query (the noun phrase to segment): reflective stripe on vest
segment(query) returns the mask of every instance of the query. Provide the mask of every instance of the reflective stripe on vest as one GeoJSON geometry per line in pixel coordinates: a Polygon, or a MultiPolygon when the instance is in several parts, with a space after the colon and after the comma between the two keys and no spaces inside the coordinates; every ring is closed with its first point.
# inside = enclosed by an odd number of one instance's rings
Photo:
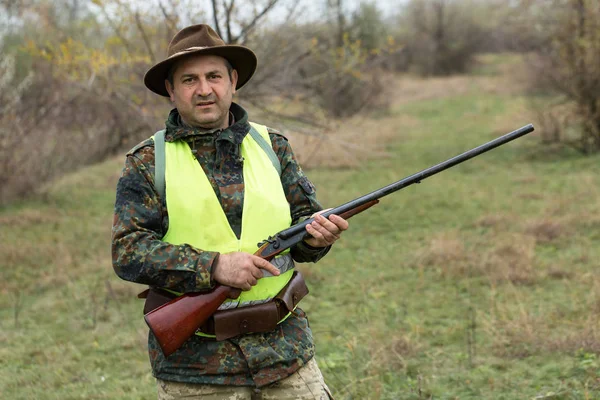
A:
{"type": "MultiPolygon", "coordinates": [[[[188,144],[184,141],[169,142],[165,143],[165,166],[166,200],[169,212],[169,228],[162,240],[176,245],[186,243],[200,249],[225,253],[239,251],[255,253],[258,243],[281,230],[288,228],[291,224],[290,208],[284,193],[279,176],[265,152],[250,135],[246,135],[241,146],[241,154],[243,158],[244,197],[241,236],[238,240],[230,225],[211,184],[198,161],[194,157],[188,144]]],[[[222,309],[258,304],[274,297],[289,281],[293,273],[293,268],[278,276],[259,279],[257,284],[251,290],[242,292],[238,299],[230,300],[223,304],[222,309]]],[[[266,127],[253,123],[254,128],[270,143],[270,139],[266,127]]]]}

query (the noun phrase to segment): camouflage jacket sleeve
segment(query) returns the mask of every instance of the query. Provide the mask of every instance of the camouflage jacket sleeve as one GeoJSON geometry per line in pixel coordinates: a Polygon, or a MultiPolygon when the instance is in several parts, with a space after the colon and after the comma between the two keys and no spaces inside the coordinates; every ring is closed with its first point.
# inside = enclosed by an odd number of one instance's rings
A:
{"type": "MultiPolygon", "coordinates": [[[[282,169],[281,180],[284,191],[290,207],[293,225],[309,217],[314,213],[323,209],[316,197],[316,190],[314,186],[305,175],[295,157],[292,149],[287,139],[277,131],[269,128],[270,137],[273,148],[281,163],[282,169]]],[[[323,248],[315,248],[303,242],[291,248],[291,254],[295,261],[300,262],[316,262],[330,251],[331,246],[323,248]]]]}
{"type": "Polygon", "coordinates": [[[198,291],[209,288],[213,285],[211,278],[211,268],[219,253],[200,250],[189,245],[174,245],[161,241],[168,226],[168,217],[154,186],[154,150],[152,146],[146,146],[127,156],[124,168],[118,183],[117,188],[112,235],[112,254],[113,266],[118,276],[126,280],[152,286],[168,288],[180,292],[198,291]]]}

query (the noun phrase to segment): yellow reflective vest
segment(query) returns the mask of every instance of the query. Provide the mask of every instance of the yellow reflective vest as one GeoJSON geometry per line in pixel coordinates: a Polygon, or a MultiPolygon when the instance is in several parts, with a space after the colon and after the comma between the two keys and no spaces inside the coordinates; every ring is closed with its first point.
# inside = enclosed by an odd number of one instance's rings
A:
{"type": "MultiPolygon", "coordinates": [[[[199,249],[224,253],[240,251],[253,254],[257,249],[258,243],[291,225],[290,207],[285,196],[279,175],[267,154],[248,133],[241,144],[241,153],[243,160],[244,197],[241,235],[239,240],[232,229],[211,184],[202,167],[195,158],[188,144],[184,141],[165,142],[165,170],[166,202],[168,206],[169,218],[168,231],[162,240],[174,244],[189,244],[199,249]]],[[[260,303],[273,298],[291,279],[293,268],[280,275],[261,278],[251,290],[242,292],[238,299],[230,299],[223,304],[220,309],[239,307],[260,303]]],[[[250,123],[270,145],[271,143],[266,126],[250,123]]]]}

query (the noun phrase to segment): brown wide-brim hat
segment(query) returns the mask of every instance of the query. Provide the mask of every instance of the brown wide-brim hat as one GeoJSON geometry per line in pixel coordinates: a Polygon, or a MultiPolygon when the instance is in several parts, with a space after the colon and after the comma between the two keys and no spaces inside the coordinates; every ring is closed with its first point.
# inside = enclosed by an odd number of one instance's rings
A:
{"type": "Polygon", "coordinates": [[[168,55],[166,59],[156,64],[147,71],[144,78],[145,85],[152,91],[162,96],[169,97],[165,84],[169,71],[176,62],[191,55],[216,55],[227,59],[238,74],[236,89],[239,89],[247,83],[255,72],[257,64],[257,57],[250,49],[237,45],[227,45],[210,26],[202,24],[185,27],[175,35],[168,46],[168,55]]]}

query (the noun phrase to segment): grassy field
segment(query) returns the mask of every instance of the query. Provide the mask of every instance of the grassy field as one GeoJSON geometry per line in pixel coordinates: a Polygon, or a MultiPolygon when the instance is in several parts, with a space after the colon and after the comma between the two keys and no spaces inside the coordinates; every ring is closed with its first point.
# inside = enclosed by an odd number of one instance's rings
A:
{"type": "MultiPolygon", "coordinates": [[[[319,265],[300,265],[312,293],[303,303],[316,338],[318,361],[337,399],[600,399],[600,278],[598,274],[600,227],[599,157],[582,157],[570,150],[541,147],[535,133],[387,197],[377,207],[351,219],[351,229],[319,265]]],[[[50,187],[43,199],[22,203],[0,211],[0,399],[152,399],[157,395],[145,348],[147,330],[141,315],[142,303],[134,297],[143,287],[120,281],[112,271],[109,252],[114,189],[123,162],[121,157],[71,175],[50,187]]],[[[527,114],[525,99],[491,59],[478,76],[418,81],[398,78],[391,112],[357,122],[352,128],[369,144],[385,139],[386,156],[380,153],[352,169],[320,168],[308,170],[324,205],[331,207],[421,170],[535,120],[527,114]]]]}

